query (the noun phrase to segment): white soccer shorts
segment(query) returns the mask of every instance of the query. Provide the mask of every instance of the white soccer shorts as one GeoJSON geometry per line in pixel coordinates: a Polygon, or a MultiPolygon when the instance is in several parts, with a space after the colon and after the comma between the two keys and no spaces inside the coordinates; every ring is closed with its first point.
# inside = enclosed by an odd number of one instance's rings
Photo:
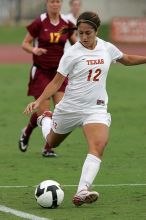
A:
{"type": "Polygon", "coordinates": [[[96,123],[101,123],[106,125],[109,127],[110,127],[111,121],[111,115],[104,110],[103,112],[95,112],[95,111],[91,113],[73,112],[69,112],[62,110],[55,109],[55,110],[52,117],[52,128],[55,133],[61,134],[65,134],[69,133],[75,129],[76,128],[87,124],[96,123]]]}

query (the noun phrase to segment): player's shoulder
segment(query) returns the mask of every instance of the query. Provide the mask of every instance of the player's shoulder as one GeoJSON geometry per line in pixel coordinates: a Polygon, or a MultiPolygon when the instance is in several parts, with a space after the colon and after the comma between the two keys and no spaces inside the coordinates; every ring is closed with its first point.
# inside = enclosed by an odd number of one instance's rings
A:
{"type": "Polygon", "coordinates": [[[65,54],[65,56],[75,57],[75,56],[79,55],[79,54],[81,50],[81,44],[78,42],[75,43],[75,44],[71,46],[66,50],[64,54],[65,54]]]}
{"type": "Polygon", "coordinates": [[[66,16],[66,20],[67,19],[72,23],[75,25],[77,20],[73,15],[74,14],[70,13],[65,15],[66,16]]]}
{"type": "Polygon", "coordinates": [[[66,23],[69,24],[70,21],[67,15],[63,14],[60,14],[61,19],[66,23]]]}
{"type": "Polygon", "coordinates": [[[68,49],[69,52],[73,51],[72,52],[74,51],[81,50],[82,47],[80,42],[78,40],[76,43],[69,48],[68,49]]]}
{"type": "Polygon", "coordinates": [[[41,14],[40,15],[40,19],[42,23],[46,18],[47,20],[47,13],[43,13],[41,14]]]}
{"type": "Polygon", "coordinates": [[[104,48],[106,50],[107,48],[107,50],[116,46],[114,45],[110,42],[109,42],[97,37],[97,41],[98,41],[100,47],[104,48]]]}
{"type": "Polygon", "coordinates": [[[99,46],[104,47],[108,47],[110,43],[109,42],[102,39],[98,37],[97,36],[97,41],[99,45],[99,46]]]}
{"type": "Polygon", "coordinates": [[[41,24],[41,22],[42,24],[44,20],[47,19],[47,13],[43,13],[39,15],[33,22],[33,23],[37,23],[36,22],[41,24]]]}
{"type": "Polygon", "coordinates": [[[47,17],[47,13],[43,13],[41,14],[34,19],[30,24],[25,27],[29,28],[27,27],[36,26],[34,27],[38,26],[36,27],[41,27],[41,26],[43,22],[47,17]]]}
{"type": "Polygon", "coordinates": [[[70,19],[69,18],[68,16],[64,14],[60,14],[60,17],[63,23],[71,27],[75,27],[74,26],[76,22],[74,22],[70,19]]]}

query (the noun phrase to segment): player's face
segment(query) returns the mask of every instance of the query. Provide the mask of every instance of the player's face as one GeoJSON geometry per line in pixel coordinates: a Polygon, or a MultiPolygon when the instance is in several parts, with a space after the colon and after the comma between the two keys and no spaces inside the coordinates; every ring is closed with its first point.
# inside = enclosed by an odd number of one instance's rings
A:
{"type": "Polygon", "coordinates": [[[96,45],[96,37],[97,33],[92,26],[86,23],[80,23],[78,27],[78,32],[80,40],[80,41],[84,47],[86,47],[88,49],[94,49],[96,45]]]}
{"type": "Polygon", "coordinates": [[[74,0],[71,6],[71,12],[75,15],[80,13],[81,5],[80,1],[78,0],[74,0]]]}
{"type": "Polygon", "coordinates": [[[60,13],[62,4],[62,0],[47,0],[47,9],[49,13],[54,13],[52,14],[56,13],[60,13]]]}

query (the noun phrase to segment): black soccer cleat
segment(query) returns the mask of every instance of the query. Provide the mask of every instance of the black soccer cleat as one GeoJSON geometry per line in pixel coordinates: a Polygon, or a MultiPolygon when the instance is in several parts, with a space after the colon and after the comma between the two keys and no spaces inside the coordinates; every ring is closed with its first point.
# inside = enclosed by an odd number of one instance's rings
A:
{"type": "Polygon", "coordinates": [[[29,139],[25,134],[25,128],[24,128],[21,133],[18,144],[19,146],[19,148],[21,152],[25,152],[27,150],[28,146],[29,139]]]}
{"type": "Polygon", "coordinates": [[[42,151],[42,156],[45,157],[57,157],[57,155],[53,150],[49,150],[45,149],[42,151]]]}

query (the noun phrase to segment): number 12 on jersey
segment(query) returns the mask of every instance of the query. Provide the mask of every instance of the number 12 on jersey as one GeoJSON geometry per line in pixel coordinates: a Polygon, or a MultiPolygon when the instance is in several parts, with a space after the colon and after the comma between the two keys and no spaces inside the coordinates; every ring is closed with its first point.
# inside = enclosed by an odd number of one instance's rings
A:
{"type": "Polygon", "coordinates": [[[87,81],[99,81],[99,76],[101,73],[101,69],[96,69],[94,72],[91,68],[91,70],[89,70],[89,73],[87,77],[87,81]]]}

